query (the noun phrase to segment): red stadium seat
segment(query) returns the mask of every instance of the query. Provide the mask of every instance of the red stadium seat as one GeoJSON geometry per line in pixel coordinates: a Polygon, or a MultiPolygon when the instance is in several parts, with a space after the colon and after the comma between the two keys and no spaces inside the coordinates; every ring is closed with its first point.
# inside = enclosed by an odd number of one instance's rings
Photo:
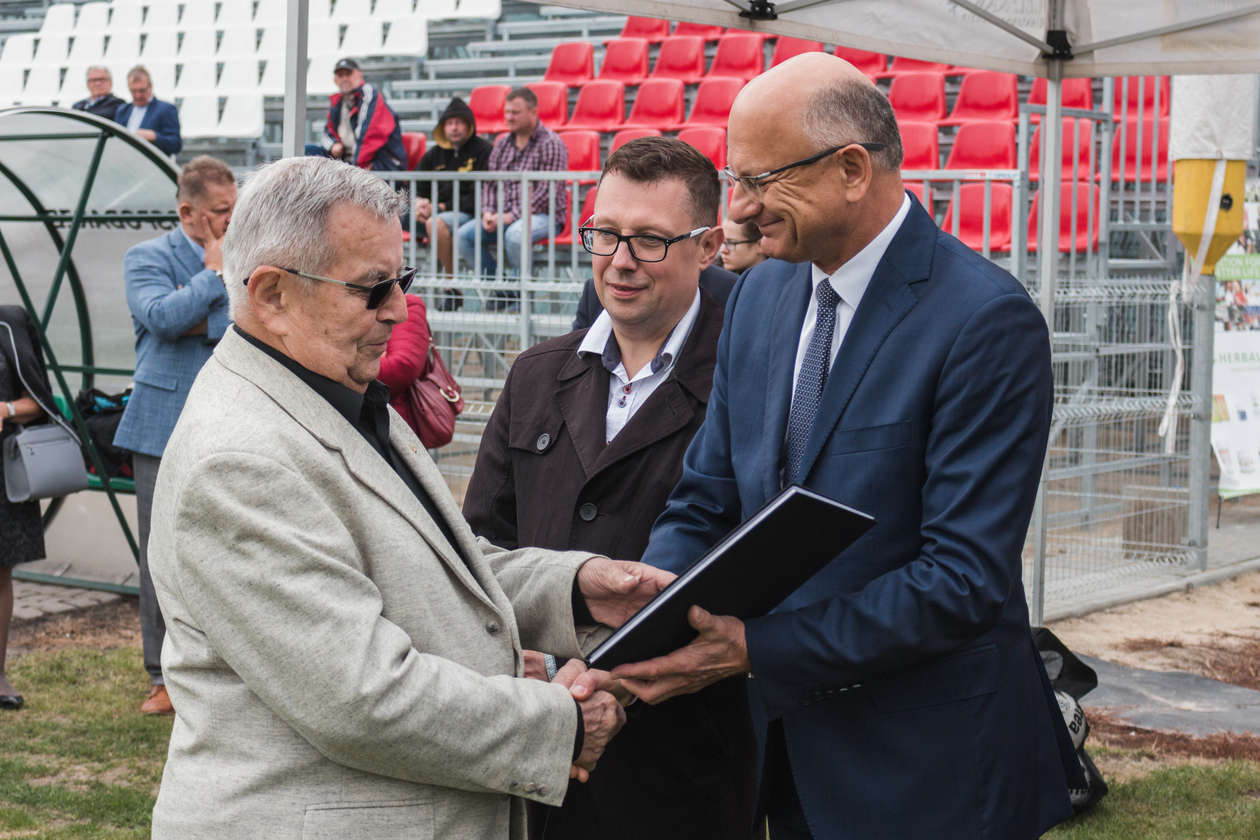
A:
{"type": "Polygon", "coordinates": [[[623,38],[632,37],[643,38],[653,43],[659,43],[670,36],[670,21],[629,15],[619,37],[623,38]]]}
{"type": "MultiPolygon", "coordinates": [[[[1093,88],[1092,79],[1084,78],[1071,78],[1062,80],[1060,91],[1061,106],[1065,108],[1077,108],[1089,110],[1094,109],[1093,88]]],[[[1029,105],[1046,105],[1047,93],[1047,80],[1043,78],[1035,78],[1027,100],[1029,105]]],[[[1032,122],[1039,122],[1042,115],[1035,113],[1029,116],[1032,122]]]]}
{"type": "Polygon", "coordinates": [[[647,78],[649,71],[649,42],[641,38],[623,38],[607,42],[603,61],[598,78],[616,80],[628,85],[637,85],[647,78]]]}
{"type": "Polygon", "coordinates": [[[540,122],[549,128],[556,129],[562,126],[567,121],[568,97],[568,86],[562,82],[550,81],[528,83],[526,87],[534,93],[538,100],[538,114],[540,122]]]}
{"type": "Polygon", "coordinates": [[[706,41],[716,41],[726,32],[725,28],[717,25],[709,25],[687,22],[679,22],[676,26],[673,33],[674,36],[693,36],[700,37],[706,41]]]}
{"type": "MultiPolygon", "coordinates": [[[[984,241],[984,200],[986,183],[961,183],[959,191],[960,212],[958,238],[968,247],[977,251],[983,251],[984,241]]],[[[991,251],[1010,252],[1012,236],[1012,188],[1009,184],[990,182],[992,191],[991,197],[990,232],[989,243],[991,251]]],[[[955,203],[952,199],[941,227],[947,233],[954,234],[953,221],[956,210],[955,203]]]]}
{"type": "Polygon", "coordinates": [[[1012,169],[1016,167],[1016,126],[1008,120],[994,121],[973,121],[960,126],[954,138],[953,146],[945,164],[945,169],[1012,169]]]}
{"type": "Polygon", "coordinates": [[[940,152],[937,126],[933,123],[905,121],[899,123],[903,152],[902,168],[912,170],[935,170],[940,168],[940,152]]]}
{"type": "MultiPolygon", "coordinates": [[[[596,189],[592,187],[588,191],[583,201],[581,210],[578,216],[578,222],[579,226],[585,223],[593,214],[596,193],[596,189]]],[[[556,245],[570,245],[574,244],[573,228],[571,218],[566,213],[566,221],[564,229],[554,240],[556,245]]],[[[547,240],[543,240],[544,245],[547,240]]]]}
{"type": "MultiPolygon", "coordinates": [[[[566,130],[558,133],[568,149],[568,170],[573,171],[599,171],[602,165],[600,158],[600,132],[589,130],[566,130]]],[[[590,180],[584,180],[579,183],[595,183],[590,180]]]]}
{"type": "Polygon", "coordinates": [[[561,82],[570,86],[578,86],[594,77],[594,45],[587,42],[567,42],[554,47],[544,78],[545,81],[561,82]]]}
{"type": "Polygon", "coordinates": [[[834,49],[834,55],[846,60],[868,76],[877,76],[885,71],[887,64],[887,57],[881,53],[840,46],[834,49]]]}
{"type": "Polygon", "coordinates": [[[419,132],[401,132],[402,139],[407,159],[407,170],[414,170],[425,153],[426,145],[426,134],[419,132]]]}
{"type": "Polygon", "coordinates": [[[763,39],[749,33],[732,33],[722,36],[719,40],[712,65],[709,69],[709,77],[730,77],[748,80],[764,71],[763,39]]]}
{"type": "Polygon", "coordinates": [[[662,136],[662,132],[656,129],[642,128],[634,129],[623,129],[619,131],[613,136],[609,150],[610,155],[627,142],[644,137],[657,137],[662,136]]]}
{"type": "Polygon", "coordinates": [[[926,61],[898,56],[894,56],[888,69],[878,74],[876,78],[884,78],[895,77],[905,73],[934,72],[944,74],[952,70],[951,64],[926,61]]]}
{"type": "Polygon", "coordinates": [[[939,72],[901,73],[893,79],[888,96],[898,120],[903,121],[937,122],[945,116],[945,96],[944,75],[939,72]]]}
{"type": "Polygon", "coordinates": [[[1114,87],[1113,100],[1114,105],[1113,118],[1117,120],[1141,117],[1149,119],[1154,112],[1156,95],[1158,94],[1158,113],[1162,118],[1170,114],[1170,93],[1169,76],[1146,77],[1118,77],[1113,80],[1114,87]]]}
{"type": "Polygon", "coordinates": [[[624,85],[618,81],[597,79],[586,83],[581,87],[575,107],[566,128],[573,129],[586,129],[603,132],[612,131],[620,127],[624,119],[625,110],[624,97],[624,85]]]}
{"type": "Polygon", "coordinates": [[[930,193],[924,182],[918,181],[911,181],[907,182],[903,182],[903,187],[913,195],[918,201],[921,206],[930,214],[932,213],[930,201],[930,193]]]}
{"type": "Polygon", "coordinates": [[[715,126],[701,126],[680,130],[677,136],[678,139],[691,145],[707,156],[719,170],[726,166],[726,129],[715,126]]]}
{"type": "Polygon", "coordinates": [[[966,75],[963,79],[952,111],[946,119],[940,121],[940,125],[959,125],[964,122],[975,120],[1015,120],[1018,116],[1018,102],[1017,79],[1014,74],[978,70],[966,75]]]}
{"type": "Polygon", "coordinates": [[[1112,143],[1111,182],[1148,182],[1152,180],[1152,159],[1157,158],[1158,162],[1154,170],[1154,178],[1159,181],[1167,180],[1168,173],[1169,131],[1169,117],[1161,117],[1158,121],[1158,132],[1152,120],[1131,118],[1116,124],[1112,143]],[[1122,146],[1125,152],[1121,157],[1122,146]]]}
{"type": "MultiPolygon", "coordinates": [[[[1060,180],[1082,180],[1088,177],[1094,136],[1090,131],[1091,121],[1083,119],[1063,118],[1061,122],[1062,140],[1061,171],[1060,180]],[[1074,162],[1077,170],[1074,175],[1074,162]]],[[[1034,132],[1030,145],[1029,160],[1029,176],[1031,180],[1039,180],[1042,130],[1039,125],[1034,132]]]]}
{"type": "Polygon", "coordinates": [[[630,113],[623,125],[627,128],[649,128],[668,130],[683,121],[684,112],[684,85],[680,80],[672,78],[649,78],[639,85],[630,113]]]}
{"type": "Polygon", "coordinates": [[[695,94],[690,115],[685,124],[679,124],[678,128],[701,125],[716,125],[725,128],[727,123],[730,109],[735,97],[745,84],[744,80],[729,78],[708,78],[701,82],[695,94]]]}
{"type": "MultiPolygon", "coordinates": [[[[1100,191],[1097,186],[1086,182],[1069,182],[1060,182],[1059,213],[1060,218],[1059,233],[1059,251],[1080,253],[1097,250],[1099,243],[1099,201],[1100,191]]],[[[1040,189],[1033,199],[1028,221],[1028,236],[1029,250],[1036,251],[1038,247],[1040,189]]]]}
{"type": "Polygon", "coordinates": [[[478,133],[488,135],[504,131],[506,127],[504,120],[504,110],[506,95],[511,89],[508,85],[485,85],[472,89],[467,103],[474,114],[478,133]]]}
{"type": "Polygon", "coordinates": [[[695,84],[705,77],[705,57],[703,40],[695,36],[668,37],[661,43],[654,68],[651,75],[655,77],[678,78],[686,84],[695,84]]]}
{"type": "Polygon", "coordinates": [[[772,56],[770,66],[773,67],[794,56],[808,52],[824,50],[823,42],[814,41],[786,36],[781,36],[777,39],[772,56]]]}

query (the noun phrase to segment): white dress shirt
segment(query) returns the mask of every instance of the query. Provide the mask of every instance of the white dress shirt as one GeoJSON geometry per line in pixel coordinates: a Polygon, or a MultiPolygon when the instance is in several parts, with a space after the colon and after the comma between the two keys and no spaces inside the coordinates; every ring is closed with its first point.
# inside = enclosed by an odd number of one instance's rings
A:
{"type": "Polygon", "coordinates": [[[613,332],[611,318],[606,310],[601,312],[589,329],[577,351],[579,355],[593,353],[600,356],[604,366],[609,372],[609,396],[606,417],[606,443],[611,441],[629,421],[635,412],[670,375],[682,348],[697,318],[700,307],[700,294],[698,289],[691,306],[675,326],[654,359],[639,370],[633,377],[629,377],[613,332]]]}
{"type": "Polygon", "coordinates": [[[830,282],[833,289],[840,297],[830,351],[829,369],[834,363],[845,334],[875,271],[890,243],[909,212],[911,199],[906,194],[898,211],[888,225],[857,254],[829,275],[816,265],[812,265],[812,291],[799,338],[793,377],[793,398],[796,390],[796,382],[817,323],[818,305],[816,293],[820,282],[830,282]]]}
{"type": "Polygon", "coordinates": [[[147,112],[147,105],[142,107],[134,105],[126,126],[128,130],[133,133],[142,126],[141,124],[147,112]]]}

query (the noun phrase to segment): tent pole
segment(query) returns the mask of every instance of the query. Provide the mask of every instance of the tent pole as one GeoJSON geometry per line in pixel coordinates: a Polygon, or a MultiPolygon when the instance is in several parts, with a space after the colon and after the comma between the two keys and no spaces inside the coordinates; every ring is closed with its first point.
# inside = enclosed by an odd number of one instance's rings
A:
{"type": "Polygon", "coordinates": [[[1062,60],[1052,58],[1047,60],[1048,66],[1046,112],[1042,126],[1042,144],[1045,160],[1041,175],[1039,209],[1039,293],[1042,312],[1053,333],[1054,317],[1054,298],[1057,275],[1059,248],[1059,208],[1062,149],[1061,92],[1062,60]]]}
{"type": "Polygon", "coordinates": [[[304,154],[306,133],[306,97],[308,0],[287,0],[285,71],[285,88],[283,118],[283,136],[282,153],[284,157],[300,156],[304,154]]]}

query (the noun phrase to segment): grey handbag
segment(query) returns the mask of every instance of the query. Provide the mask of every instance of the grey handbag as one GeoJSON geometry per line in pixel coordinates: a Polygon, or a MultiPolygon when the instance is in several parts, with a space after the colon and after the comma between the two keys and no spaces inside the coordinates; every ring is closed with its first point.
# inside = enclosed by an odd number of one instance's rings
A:
{"type": "Polygon", "coordinates": [[[88,482],[79,439],[58,412],[39,402],[30,386],[26,383],[16,362],[18,355],[11,327],[5,322],[0,323],[7,330],[18,377],[23,386],[53,423],[19,428],[17,433],[6,438],[3,443],[3,465],[6,496],[9,502],[18,503],[34,499],[59,497],[88,487],[88,482]]]}

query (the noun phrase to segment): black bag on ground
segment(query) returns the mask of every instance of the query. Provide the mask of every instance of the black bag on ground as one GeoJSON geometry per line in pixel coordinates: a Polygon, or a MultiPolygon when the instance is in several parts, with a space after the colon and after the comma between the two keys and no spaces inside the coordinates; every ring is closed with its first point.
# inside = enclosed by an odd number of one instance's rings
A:
{"type": "Polygon", "coordinates": [[[1074,813],[1079,814],[1091,808],[1108,793],[1108,786],[1083,746],[1089,732],[1088,721],[1079,703],[1080,698],[1098,686],[1097,673],[1081,660],[1049,630],[1043,627],[1033,628],[1033,640],[1039,652],[1071,738],[1086,782],[1084,788],[1069,788],[1069,794],[1074,813]]]}
{"type": "MultiPolygon", "coordinates": [[[[83,417],[93,443],[100,457],[108,477],[132,477],[131,452],[113,446],[114,436],[131,393],[131,388],[119,394],[108,394],[95,388],[81,390],[76,397],[75,406],[83,417]]],[[[89,456],[85,452],[85,461],[89,472],[95,474],[96,470],[89,456]]]]}

